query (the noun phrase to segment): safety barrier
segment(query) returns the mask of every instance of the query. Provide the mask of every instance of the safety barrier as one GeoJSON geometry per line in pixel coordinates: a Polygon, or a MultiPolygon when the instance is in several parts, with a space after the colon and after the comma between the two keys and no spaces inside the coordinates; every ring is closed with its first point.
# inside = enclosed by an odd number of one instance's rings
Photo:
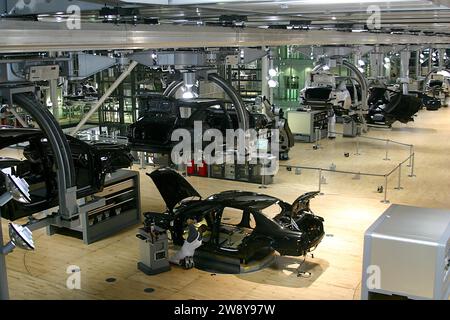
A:
{"type": "MultiPolygon", "coordinates": [[[[389,203],[388,197],[388,179],[396,172],[398,172],[398,176],[396,190],[403,190],[401,178],[402,178],[402,170],[406,162],[409,162],[406,166],[410,168],[410,171],[407,177],[416,177],[414,170],[415,168],[415,157],[414,146],[411,144],[407,144],[392,140],[365,136],[357,136],[355,142],[356,151],[354,155],[361,155],[360,150],[360,139],[365,139],[377,141],[381,141],[385,143],[385,156],[382,160],[388,161],[390,160],[389,155],[390,146],[391,144],[409,148],[409,156],[398,164],[393,169],[386,173],[371,173],[363,172],[347,171],[332,169],[317,167],[297,165],[279,165],[280,168],[285,168],[289,171],[295,169],[314,170],[318,172],[318,190],[322,196],[323,173],[328,172],[360,176],[366,176],[383,178],[384,180],[383,192],[384,196],[381,202],[385,203],[389,203]]],[[[333,132],[336,134],[343,135],[343,133],[333,132]]],[[[267,187],[263,185],[260,187],[264,188],[267,187]]]]}

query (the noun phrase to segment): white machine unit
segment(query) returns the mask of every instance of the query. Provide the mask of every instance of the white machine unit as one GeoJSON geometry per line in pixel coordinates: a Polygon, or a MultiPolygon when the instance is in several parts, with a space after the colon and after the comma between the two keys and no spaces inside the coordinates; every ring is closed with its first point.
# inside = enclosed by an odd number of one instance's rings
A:
{"type": "Polygon", "coordinates": [[[288,110],[286,114],[287,120],[290,128],[293,134],[295,139],[306,142],[315,142],[326,137],[328,133],[328,113],[326,110],[314,111],[304,111],[288,110]]]}
{"type": "Polygon", "coordinates": [[[391,205],[372,225],[365,233],[362,284],[362,290],[361,295],[362,299],[393,298],[422,299],[450,299],[450,210],[435,209],[398,205],[391,205]]]}

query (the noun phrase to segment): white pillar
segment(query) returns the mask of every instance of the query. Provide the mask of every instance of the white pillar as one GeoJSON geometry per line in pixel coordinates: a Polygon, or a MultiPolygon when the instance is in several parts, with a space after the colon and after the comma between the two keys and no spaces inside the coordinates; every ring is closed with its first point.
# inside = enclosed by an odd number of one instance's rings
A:
{"type": "Polygon", "coordinates": [[[445,49],[441,48],[438,51],[439,61],[438,59],[439,63],[439,68],[443,68],[444,66],[444,57],[445,49]]]}
{"type": "Polygon", "coordinates": [[[433,49],[431,46],[429,49],[428,69],[427,72],[430,73],[433,67],[433,62],[432,60],[433,56],[432,58],[433,49]]]}
{"type": "Polygon", "coordinates": [[[400,71],[400,82],[401,80],[403,94],[408,94],[409,74],[409,68],[410,52],[408,49],[404,49],[406,50],[401,51],[400,56],[401,59],[400,64],[401,62],[400,71]]]}
{"type": "MultiPolygon", "coordinates": [[[[269,98],[269,92],[268,81],[269,61],[269,56],[267,55],[261,58],[261,88],[262,96],[265,96],[268,100],[269,98]]],[[[263,48],[263,50],[265,49],[267,48],[263,48]]],[[[272,101],[269,102],[273,103],[272,101]]]]}
{"type": "Polygon", "coordinates": [[[421,50],[418,50],[416,53],[415,63],[416,75],[416,81],[421,75],[421,67],[420,58],[421,50]]]}

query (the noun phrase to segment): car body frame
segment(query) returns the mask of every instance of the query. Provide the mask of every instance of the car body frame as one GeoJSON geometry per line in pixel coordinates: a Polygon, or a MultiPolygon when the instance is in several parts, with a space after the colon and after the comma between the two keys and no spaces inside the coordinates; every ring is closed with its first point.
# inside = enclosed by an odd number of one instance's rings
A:
{"type": "Polygon", "coordinates": [[[207,226],[208,233],[198,251],[209,253],[213,256],[230,259],[234,259],[238,263],[248,263],[262,258],[275,251],[281,255],[302,256],[308,252],[315,249],[324,236],[323,218],[315,215],[310,208],[310,200],[316,196],[319,192],[309,192],[297,198],[294,203],[290,204],[272,196],[243,191],[227,191],[215,194],[203,199],[197,191],[180,175],[174,170],[167,168],[162,168],[147,174],[153,181],[159,190],[167,206],[167,211],[163,213],[150,212],[145,214],[145,218],[163,229],[170,231],[174,244],[183,245],[187,218],[191,218],[207,226]],[[267,208],[274,207],[279,209],[272,219],[264,212],[267,208]],[[229,211],[235,214],[229,216],[229,211]]]}

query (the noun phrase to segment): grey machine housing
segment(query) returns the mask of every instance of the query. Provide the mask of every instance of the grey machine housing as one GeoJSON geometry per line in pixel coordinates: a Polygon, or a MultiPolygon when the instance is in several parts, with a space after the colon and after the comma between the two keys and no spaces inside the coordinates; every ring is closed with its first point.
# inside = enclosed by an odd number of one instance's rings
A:
{"type": "Polygon", "coordinates": [[[450,295],[450,210],[423,208],[393,204],[373,223],[365,233],[364,248],[361,299],[389,298],[412,299],[433,299],[448,300],[450,295]],[[373,278],[379,275],[379,281],[373,278]]]}

